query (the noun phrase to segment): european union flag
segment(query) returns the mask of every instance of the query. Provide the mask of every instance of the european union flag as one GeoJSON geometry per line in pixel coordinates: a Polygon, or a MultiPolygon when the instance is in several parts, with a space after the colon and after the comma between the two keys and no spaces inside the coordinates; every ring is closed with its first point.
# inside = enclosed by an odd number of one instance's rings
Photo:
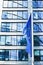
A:
{"type": "Polygon", "coordinates": [[[32,56],[32,39],[31,35],[32,37],[31,31],[32,33],[31,28],[31,14],[28,21],[28,23],[27,21],[25,28],[24,26],[23,32],[26,36],[27,44],[26,50],[30,55],[31,58],[32,56]]]}

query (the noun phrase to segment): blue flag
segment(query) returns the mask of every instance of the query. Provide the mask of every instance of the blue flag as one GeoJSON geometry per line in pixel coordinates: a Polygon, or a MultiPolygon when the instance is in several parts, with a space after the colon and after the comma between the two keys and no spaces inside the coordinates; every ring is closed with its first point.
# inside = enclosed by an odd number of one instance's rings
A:
{"type": "Polygon", "coordinates": [[[31,14],[28,21],[28,23],[27,21],[25,28],[24,26],[23,32],[26,36],[27,44],[26,50],[30,55],[32,58],[32,39],[31,35],[32,37],[31,31],[32,33],[31,28],[31,14]]]}

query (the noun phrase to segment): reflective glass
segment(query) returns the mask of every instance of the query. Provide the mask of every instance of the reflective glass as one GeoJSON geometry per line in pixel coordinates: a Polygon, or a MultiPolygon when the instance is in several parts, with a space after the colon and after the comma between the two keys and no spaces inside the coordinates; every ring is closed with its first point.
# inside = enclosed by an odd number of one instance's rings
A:
{"type": "Polygon", "coordinates": [[[34,32],[42,32],[43,30],[43,23],[35,23],[34,22],[33,27],[34,32]]]}
{"type": "Polygon", "coordinates": [[[5,36],[0,36],[0,45],[5,45],[5,36]]]}
{"type": "Polygon", "coordinates": [[[23,7],[28,7],[28,1],[23,1],[23,7]]]}
{"type": "Polygon", "coordinates": [[[17,7],[17,1],[13,1],[13,7],[17,7]]]}
{"type": "Polygon", "coordinates": [[[6,23],[2,23],[1,28],[1,32],[6,32],[6,23]]]}
{"type": "Polygon", "coordinates": [[[39,56],[39,50],[35,50],[34,53],[35,56],[39,56]]]}
{"type": "Polygon", "coordinates": [[[10,50],[9,53],[9,60],[17,60],[17,51],[15,50],[10,50]]]}
{"type": "Polygon", "coordinates": [[[13,1],[8,1],[8,7],[12,7],[13,3],[13,1]]]}
{"type": "Polygon", "coordinates": [[[28,14],[27,11],[24,11],[23,14],[23,19],[27,19],[28,18],[28,14]]]}
{"type": "Polygon", "coordinates": [[[8,11],[7,15],[8,19],[12,19],[12,12],[8,11]]]}
{"type": "Polygon", "coordinates": [[[2,13],[2,19],[7,19],[8,18],[7,13],[8,12],[4,11],[2,13]]]}
{"type": "Polygon", "coordinates": [[[12,45],[11,40],[11,36],[6,36],[6,45],[12,45]]]}
{"type": "Polygon", "coordinates": [[[16,45],[16,36],[12,36],[12,45],[16,45]]]}
{"type": "Polygon", "coordinates": [[[18,19],[22,19],[22,12],[20,11],[18,11],[18,16],[17,14],[18,18],[18,19]]]}
{"type": "Polygon", "coordinates": [[[18,7],[22,7],[23,6],[22,1],[18,1],[17,4],[18,7]]]}
{"type": "Polygon", "coordinates": [[[39,35],[40,36],[34,36],[34,46],[43,46],[43,36],[39,35]]]}
{"type": "Polygon", "coordinates": [[[8,3],[8,1],[3,1],[3,7],[7,7],[8,3]]]}
{"type": "Polygon", "coordinates": [[[17,19],[17,11],[13,12],[12,16],[13,14],[13,19],[17,19]]]}
{"type": "Polygon", "coordinates": [[[18,23],[17,26],[17,31],[23,31],[23,28],[22,23],[18,23]]]}
{"type": "Polygon", "coordinates": [[[32,3],[34,8],[42,8],[43,6],[43,1],[33,1],[32,3]]]}

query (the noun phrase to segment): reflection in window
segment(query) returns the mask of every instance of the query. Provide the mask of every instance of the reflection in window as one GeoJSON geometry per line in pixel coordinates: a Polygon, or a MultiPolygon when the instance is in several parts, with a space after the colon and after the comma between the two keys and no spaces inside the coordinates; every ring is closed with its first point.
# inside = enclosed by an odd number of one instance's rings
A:
{"type": "Polygon", "coordinates": [[[1,27],[1,32],[23,32],[24,26],[27,24],[25,23],[12,23],[2,22],[1,27]]]}
{"type": "Polygon", "coordinates": [[[33,1],[32,4],[33,4],[33,8],[42,8],[43,6],[43,1],[33,1]]]}
{"type": "Polygon", "coordinates": [[[20,35],[16,36],[12,36],[6,35],[7,36],[3,35],[5,36],[0,36],[0,45],[13,46],[14,45],[18,46],[16,45],[25,46],[27,45],[27,41],[25,37],[24,39],[23,36],[18,36],[20,35]]]}
{"type": "Polygon", "coordinates": [[[14,7],[19,8],[17,7],[23,8],[23,7],[27,8],[28,6],[28,1],[27,0],[23,1],[24,0],[18,1],[19,0],[15,1],[3,1],[3,7],[4,7],[8,8],[6,7],[12,8],[14,7]]]}
{"type": "Polygon", "coordinates": [[[2,19],[7,19],[8,18],[7,13],[5,10],[3,13],[2,11],[2,19]]]}
{"type": "Polygon", "coordinates": [[[8,1],[8,7],[12,7],[13,1],[8,1]]]}
{"type": "Polygon", "coordinates": [[[28,15],[27,17],[28,13],[27,11],[3,11],[2,15],[2,19],[21,19],[19,20],[24,19],[28,19],[28,15]]]}
{"type": "Polygon", "coordinates": [[[17,31],[17,23],[12,23],[11,31],[17,31]]]}
{"type": "Polygon", "coordinates": [[[43,46],[43,36],[34,36],[34,46],[43,46]]]}
{"type": "Polygon", "coordinates": [[[34,61],[40,61],[40,51],[38,50],[34,50],[34,61]]]}
{"type": "Polygon", "coordinates": [[[0,50],[0,61],[5,61],[9,60],[10,61],[11,60],[22,61],[25,60],[23,61],[28,61],[28,53],[24,50],[0,50]]]}
{"type": "Polygon", "coordinates": [[[5,36],[0,36],[0,45],[5,45],[5,36]]]}
{"type": "Polygon", "coordinates": [[[23,31],[23,27],[21,23],[18,23],[17,26],[17,31],[23,31]]]}
{"type": "Polygon", "coordinates": [[[43,23],[35,23],[34,22],[33,27],[34,32],[42,32],[43,30],[43,23]]]}
{"type": "Polygon", "coordinates": [[[37,19],[41,20],[39,19],[43,19],[43,10],[42,12],[38,11],[33,11],[33,19],[37,20],[37,19]]]}
{"type": "Polygon", "coordinates": [[[9,60],[17,60],[17,50],[10,50],[9,53],[9,60]]]}
{"type": "Polygon", "coordinates": [[[6,45],[12,45],[11,42],[11,36],[6,36],[6,45]]]}
{"type": "Polygon", "coordinates": [[[34,55],[39,56],[39,50],[35,50],[34,53],[34,55]]]}
{"type": "Polygon", "coordinates": [[[16,36],[12,36],[12,45],[16,45],[16,36]]]}

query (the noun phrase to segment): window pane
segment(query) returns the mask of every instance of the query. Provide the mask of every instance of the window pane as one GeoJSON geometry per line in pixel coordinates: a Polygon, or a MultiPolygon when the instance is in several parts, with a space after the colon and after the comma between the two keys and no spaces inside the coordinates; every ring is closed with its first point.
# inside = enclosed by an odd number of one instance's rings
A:
{"type": "Polygon", "coordinates": [[[12,36],[12,45],[16,45],[16,36],[12,36]]]}
{"type": "Polygon", "coordinates": [[[43,61],[43,56],[41,56],[41,61],[43,61]]]}
{"type": "Polygon", "coordinates": [[[2,17],[3,19],[7,19],[8,18],[7,13],[8,12],[4,11],[2,13],[2,17]]]}
{"type": "Polygon", "coordinates": [[[22,23],[18,23],[17,26],[17,31],[23,31],[23,28],[22,23]]]}
{"type": "Polygon", "coordinates": [[[22,7],[23,6],[22,1],[18,1],[18,7],[22,7]]]}
{"type": "Polygon", "coordinates": [[[34,32],[42,32],[43,30],[43,23],[34,23],[34,27],[33,25],[34,32]]]}
{"type": "Polygon", "coordinates": [[[35,50],[34,53],[35,56],[39,56],[39,50],[35,50]]]}
{"type": "Polygon", "coordinates": [[[7,7],[8,3],[8,1],[3,1],[3,7],[7,7]]]}
{"type": "Polygon", "coordinates": [[[35,12],[34,10],[33,15],[33,19],[43,19],[43,12],[38,11],[37,13],[37,11],[35,12]]]}
{"type": "Polygon", "coordinates": [[[23,13],[23,19],[27,19],[28,18],[28,14],[25,10],[23,13]]]}
{"type": "Polygon", "coordinates": [[[6,23],[6,32],[10,32],[11,30],[11,24],[10,23],[6,23]]]}
{"type": "Polygon", "coordinates": [[[22,19],[22,12],[18,11],[18,19],[22,19]]]}
{"type": "Polygon", "coordinates": [[[7,14],[8,19],[12,19],[12,12],[9,11],[7,14]]]}
{"type": "Polygon", "coordinates": [[[38,12],[33,12],[33,19],[38,19],[38,12]]]}
{"type": "Polygon", "coordinates": [[[6,23],[2,23],[1,30],[1,32],[6,32],[6,23]]]}
{"type": "Polygon", "coordinates": [[[28,5],[28,1],[23,1],[23,7],[27,7],[28,5]]]}
{"type": "Polygon", "coordinates": [[[13,19],[17,19],[17,12],[13,12],[13,19]]]}
{"type": "Polygon", "coordinates": [[[17,7],[17,1],[13,1],[13,7],[17,7]]]}
{"type": "Polygon", "coordinates": [[[41,50],[40,53],[41,57],[43,54],[43,50],[41,50]]]}
{"type": "Polygon", "coordinates": [[[21,45],[20,41],[22,40],[22,36],[17,36],[17,45],[21,45]]]}
{"type": "Polygon", "coordinates": [[[0,45],[5,45],[5,36],[0,36],[0,45]]]}
{"type": "Polygon", "coordinates": [[[11,40],[11,36],[6,36],[6,45],[12,45],[11,40]]]}
{"type": "Polygon", "coordinates": [[[38,7],[41,8],[43,7],[43,1],[33,1],[33,7],[36,8],[38,7]]]}
{"type": "Polygon", "coordinates": [[[17,31],[17,23],[12,23],[12,26],[11,31],[17,31]]]}
{"type": "Polygon", "coordinates": [[[8,7],[12,7],[13,2],[12,1],[8,1],[8,7]]]}
{"type": "Polygon", "coordinates": [[[25,60],[26,62],[28,59],[28,53],[24,50],[18,50],[18,60],[21,61],[25,60]]]}
{"type": "Polygon", "coordinates": [[[15,50],[10,50],[9,53],[9,58],[10,56],[9,60],[17,60],[17,51],[15,50]]]}
{"type": "Polygon", "coordinates": [[[34,45],[37,46],[43,46],[43,36],[39,35],[40,36],[34,36],[34,45]]]}

